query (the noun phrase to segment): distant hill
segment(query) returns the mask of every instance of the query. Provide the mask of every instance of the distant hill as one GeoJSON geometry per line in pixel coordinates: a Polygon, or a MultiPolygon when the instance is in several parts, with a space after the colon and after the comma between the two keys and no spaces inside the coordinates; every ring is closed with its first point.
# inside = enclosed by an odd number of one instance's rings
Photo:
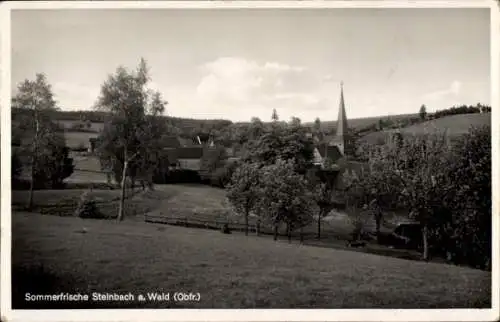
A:
{"type": "MultiPolygon", "coordinates": [[[[471,126],[491,125],[491,113],[486,113],[482,114],[477,113],[473,114],[464,114],[447,116],[406,127],[399,130],[402,134],[421,134],[447,131],[448,135],[455,136],[467,133],[471,126]]],[[[391,129],[382,131],[374,132],[362,137],[360,140],[367,143],[375,144],[379,141],[383,140],[391,133],[398,131],[397,129],[391,129]]]]}
{"type": "MultiPolygon", "coordinates": [[[[349,128],[356,130],[361,130],[365,128],[375,124],[380,120],[389,120],[395,122],[406,120],[411,118],[418,117],[418,114],[400,114],[398,115],[391,115],[371,117],[361,118],[348,118],[349,128]]],[[[337,124],[337,120],[329,121],[321,120],[321,128],[328,131],[336,128],[337,124]]],[[[306,122],[305,125],[308,126],[313,126],[313,122],[306,122]]]]}

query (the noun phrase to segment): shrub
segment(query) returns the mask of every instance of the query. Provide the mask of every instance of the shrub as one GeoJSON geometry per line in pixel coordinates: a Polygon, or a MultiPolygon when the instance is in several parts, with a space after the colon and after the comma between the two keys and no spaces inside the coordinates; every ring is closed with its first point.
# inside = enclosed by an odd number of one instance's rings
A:
{"type": "Polygon", "coordinates": [[[99,210],[95,201],[90,195],[90,191],[85,191],[81,196],[77,208],[75,212],[75,216],[86,219],[90,218],[95,219],[102,219],[105,217],[99,210]]]}
{"type": "Polygon", "coordinates": [[[200,176],[197,171],[185,169],[177,169],[169,172],[166,179],[166,183],[201,183],[201,179],[200,176]]]}

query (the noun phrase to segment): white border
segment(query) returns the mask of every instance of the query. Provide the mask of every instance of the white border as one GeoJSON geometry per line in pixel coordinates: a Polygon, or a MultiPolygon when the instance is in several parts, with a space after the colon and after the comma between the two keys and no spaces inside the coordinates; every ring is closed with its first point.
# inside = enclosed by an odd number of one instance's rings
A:
{"type": "Polygon", "coordinates": [[[1,62],[0,104],[1,108],[1,188],[1,294],[1,320],[10,321],[113,321],[142,321],[146,320],[157,321],[303,321],[447,321],[492,321],[499,320],[500,287],[498,281],[499,255],[500,201],[498,193],[500,187],[499,168],[499,116],[500,100],[499,96],[500,82],[500,17],[498,1],[492,0],[463,0],[447,1],[435,0],[393,1],[317,1],[145,1],[141,2],[123,1],[106,1],[86,2],[82,1],[6,2],[0,4],[1,62]],[[283,310],[279,309],[215,310],[192,310],[188,309],[148,310],[11,310],[10,257],[11,240],[10,235],[11,223],[10,156],[11,138],[10,117],[10,63],[10,9],[69,9],[106,9],[207,8],[347,8],[491,8],[491,43],[492,63],[491,67],[492,143],[492,169],[493,230],[492,309],[400,310],[367,309],[363,310],[327,310],[321,309],[299,310],[295,309],[283,310]]]}

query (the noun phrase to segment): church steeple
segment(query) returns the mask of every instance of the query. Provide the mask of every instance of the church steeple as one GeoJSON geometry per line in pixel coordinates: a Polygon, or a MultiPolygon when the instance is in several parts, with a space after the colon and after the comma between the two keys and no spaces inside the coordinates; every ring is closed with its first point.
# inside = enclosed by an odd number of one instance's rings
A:
{"type": "Polygon", "coordinates": [[[347,118],[345,108],[344,98],[343,91],[343,82],[341,82],[340,85],[341,86],[340,99],[338,116],[337,125],[336,136],[339,137],[344,137],[347,133],[348,127],[347,122],[347,118]]]}
{"type": "Polygon", "coordinates": [[[348,125],[345,107],[345,104],[343,90],[343,82],[341,82],[340,95],[340,99],[338,115],[336,134],[335,138],[332,140],[331,145],[337,146],[342,155],[349,155],[353,153],[353,141],[348,131],[348,125]]]}

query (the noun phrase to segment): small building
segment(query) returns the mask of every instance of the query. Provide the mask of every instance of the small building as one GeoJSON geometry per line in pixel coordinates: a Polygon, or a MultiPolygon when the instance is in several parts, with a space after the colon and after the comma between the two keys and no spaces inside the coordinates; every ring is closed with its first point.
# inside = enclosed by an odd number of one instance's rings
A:
{"type": "Polygon", "coordinates": [[[182,169],[186,169],[190,170],[199,171],[201,168],[201,158],[203,157],[204,149],[202,146],[195,146],[193,147],[183,147],[176,149],[178,166],[182,169]]]}

